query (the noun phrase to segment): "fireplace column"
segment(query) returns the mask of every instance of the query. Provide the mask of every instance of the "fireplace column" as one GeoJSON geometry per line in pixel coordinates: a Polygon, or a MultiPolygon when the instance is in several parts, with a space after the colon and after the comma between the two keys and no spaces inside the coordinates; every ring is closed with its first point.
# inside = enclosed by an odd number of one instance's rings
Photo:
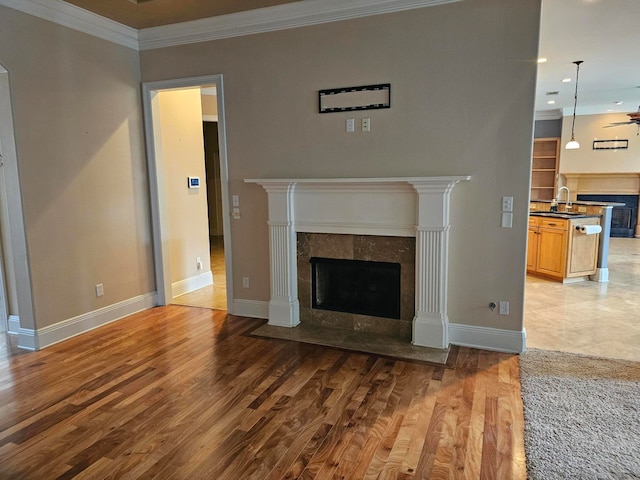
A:
{"type": "Polygon", "coordinates": [[[294,199],[295,183],[289,182],[263,184],[268,194],[269,212],[270,270],[271,298],[269,304],[269,325],[288,327],[295,327],[300,323],[297,284],[297,257],[294,206],[294,199]]]}
{"type": "Polygon", "coordinates": [[[416,234],[416,287],[415,291],[416,311],[413,323],[413,345],[437,348],[445,348],[449,347],[447,301],[449,225],[449,214],[450,192],[461,179],[449,179],[449,181],[428,180],[410,182],[418,194],[418,200],[416,234]]]}

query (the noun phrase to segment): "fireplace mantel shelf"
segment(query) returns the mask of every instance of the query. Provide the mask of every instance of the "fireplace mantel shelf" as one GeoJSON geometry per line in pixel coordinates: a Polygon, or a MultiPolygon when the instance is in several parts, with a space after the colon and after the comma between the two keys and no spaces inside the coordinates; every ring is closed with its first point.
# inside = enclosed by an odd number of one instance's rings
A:
{"type": "Polygon", "coordinates": [[[433,177],[387,177],[365,178],[291,178],[271,179],[267,178],[257,179],[245,179],[245,183],[256,183],[261,185],[272,184],[292,183],[299,184],[347,184],[370,183],[378,184],[381,183],[412,183],[416,182],[437,183],[445,183],[465,181],[469,181],[472,176],[435,176],[433,177]]]}
{"type": "Polygon", "coordinates": [[[299,303],[297,291],[296,232],[352,234],[416,237],[416,309],[413,325],[412,344],[436,348],[448,348],[447,288],[450,193],[456,184],[471,180],[471,176],[435,176],[429,177],[337,178],[244,179],[246,183],[254,183],[262,186],[268,195],[270,244],[271,296],[269,307],[269,325],[293,327],[299,324],[299,303]]]}

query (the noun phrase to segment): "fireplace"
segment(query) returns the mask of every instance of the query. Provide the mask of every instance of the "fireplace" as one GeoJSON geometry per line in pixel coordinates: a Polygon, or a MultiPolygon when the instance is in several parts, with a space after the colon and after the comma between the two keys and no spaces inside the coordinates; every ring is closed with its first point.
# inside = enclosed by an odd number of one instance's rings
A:
{"type": "MultiPolygon", "coordinates": [[[[414,237],[318,233],[298,232],[297,237],[297,285],[299,304],[300,322],[305,324],[388,336],[410,342],[415,311],[415,287],[416,241],[414,237]],[[369,268],[375,265],[377,277],[380,267],[392,269],[395,279],[376,279],[361,295],[367,296],[370,289],[377,291],[368,300],[368,304],[359,309],[335,305],[333,299],[318,308],[316,286],[313,281],[319,276],[313,270],[320,265],[325,268],[328,264],[332,267],[338,266],[340,272],[334,272],[340,284],[338,288],[351,289],[351,296],[357,295],[351,287],[346,287],[348,274],[340,266],[369,268]],[[380,300],[383,294],[394,293],[394,298],[384,302],[380,300]],[[393,310],[382,303],[391,303],[393,310]]],[[[326,295],[321,301],[327,302],[326,295]]]]}
{"type": "MultiPolygon", "coordinates": [[[[410,340],[413,345],[445,349],[449,346],[447,303],[450,194],[456,184],[472,179],[469,175],[443,177],[339,178],[311,179],[244,179],[248,183],[260,184],[268,193],[268,214],[270,261],[270,282],[271,296],[268,313],[269,325],[292,328],[303,320],[306,288],[299,288],[299,270],[311,267],[298,259],[298,235],[302,233],[329,234],[338,236],[411,238],[415,245],[412,277],[408,281],[414,285],[414,300],[410,315],[410,340]]],[[[407,310],[403,305],[404,291],[401,287],[401,320],[387,319],[393,322],[401,322],[407,310]]],[[[330,258],[341,256],[315,254],[311,256],[330,258]]],[[[401,283],[406,280],[401,272],[401,283]]]]}
{"type": "Polygon", "coordinates": [[[338,259],[313,257],[311,260],[312,308],[340,312],[368,315],[385,318],[400,319],[400,264],[396,263],[338,259]]]}
{"type": "Polygon", "coordinates": [[[634,237],[638,218],[638,195],[588,195],[580,194],[576,196],[578,200],[586,201],[609,202],[615,202],[625,204],[620,206],[614,206],[612,210],[611,229],[610,237],[623,237],[630,238],[634,237]]]}

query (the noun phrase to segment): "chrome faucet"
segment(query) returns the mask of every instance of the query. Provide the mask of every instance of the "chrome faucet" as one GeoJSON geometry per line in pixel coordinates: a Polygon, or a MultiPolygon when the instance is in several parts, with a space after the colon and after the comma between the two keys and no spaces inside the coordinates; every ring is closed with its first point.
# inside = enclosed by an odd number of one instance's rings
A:
{"type": "Polygon", "coordinates": [[[569,210],[571,208],[572,204],[570,198],[570,192],[569,188],[565,186],[561,186],[558,190],[558,192],[556,196],[556,202],[559,202],[562,190],[566,190],[567,193],[566,198],[566,203],[565,210],[569,210]]]}

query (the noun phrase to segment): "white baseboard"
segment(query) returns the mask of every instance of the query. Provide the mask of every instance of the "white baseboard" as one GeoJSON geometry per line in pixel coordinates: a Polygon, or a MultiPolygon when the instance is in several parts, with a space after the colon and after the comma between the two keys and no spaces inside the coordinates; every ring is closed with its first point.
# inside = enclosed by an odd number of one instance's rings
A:
{"type": "Polygon", "coordinates": [[[15,315],[9,315],[8,319],[7,328],[7,333],[14,334],[19,334],[20,326],[20,321],[19,316],[15,315]]]}
{"type": "Polygon", "coordinates": [[[213,282],[213,276],[211,270],[186,279],[173,283],[172,284],[172,298],[185,294],[212,284],[213,282]]]}
{"type": "Polygon", "coordinates": [[[37,350],[37,340],[35,332],[33,329],[19,328],[18,333],[18,348],[26,350],[37,350]]]}
{"type": "Polygon", "coordinates": [[[525,351],[526,347],[526,332],[524,328],[520,331],[515,331],[485,327],[481,327],[458,324],[449,324],[449,341],[451,344],[468,347],[502,352],[517,353],[521,353],[525,351]]]}
{"type": "Polygon", "coordinates": [[[30,350],[38,350],[107,324],[143,310],[151,308],[157,304],[156,293],[152,292],[130,299],[72,318],[54,324],[35,331],[28,329],[20,329],[18,333],[18,348],[30,350]]]}
{"type": "Polygon", "coordinates": [[[228,312],[234,315],[255,318],[268,319],[269,315],[269,301],[259,301],[240,299],[234,299],[233,302],[232,309],[228,312]]]}

